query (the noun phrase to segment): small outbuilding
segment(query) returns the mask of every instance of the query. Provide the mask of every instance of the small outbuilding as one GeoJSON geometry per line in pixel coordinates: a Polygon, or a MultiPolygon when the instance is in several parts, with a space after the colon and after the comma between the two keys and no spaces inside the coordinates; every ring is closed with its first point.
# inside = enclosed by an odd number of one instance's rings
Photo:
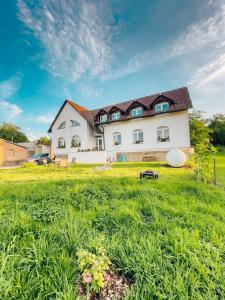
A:
{"type": "Polygon", "coordinates": [[[22,164],[24,162],[28,159],[28,150],[26,147],[16,144],[13,143],[3,139],[0,139],[0,166],[10,166],[22,164]]]}
{"type": "Polygon", "coordinates": [[[29,141],[31,142],[27,142],[17,143],[17,145],[23,146],[27,148],[28,150],[28,157],[31,158],[35,155],[37,154],[50,153],[51,151],[51,147],[52,146],[48,145],[41,144],[36,141],[29,141]]]}

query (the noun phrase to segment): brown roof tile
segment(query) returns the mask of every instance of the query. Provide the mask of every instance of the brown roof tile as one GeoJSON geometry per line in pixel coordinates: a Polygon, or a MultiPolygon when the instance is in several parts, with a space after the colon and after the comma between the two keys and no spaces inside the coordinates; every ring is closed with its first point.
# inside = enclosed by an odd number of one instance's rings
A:
{"type": "MultiPolygon", "coordinates": [[[[116,107],[125,113],[133,103],[137,102],[143,105],[148,108],[142,113],[144,114],[140,117],[148,117],[152,116],[156,114],[154,109],[150,108],[154,101],[160,97],[165,97],[171,100],[173,104],[170,108],[170,112],[173,112],[188,109],[192,107],[192,103],[187,87],[184,87],[164,92],[131,100],[126,101],[92,110],[89,110],[69,100],[66,100],[58,113],[49,130],[51,132],[52,127],[61,111],[66,103],[69,103],[74,109],[80,113],[93,129],[97,123],[96,118],[100,111],[104,110],[108,113],[113,107],[116,107]]],[[[119,121],[128,120],[133,118],[131,115],[123,114],[119,121]]],[[[110,122],[116,122],[114,121],[107,121],[110,122]]]]}

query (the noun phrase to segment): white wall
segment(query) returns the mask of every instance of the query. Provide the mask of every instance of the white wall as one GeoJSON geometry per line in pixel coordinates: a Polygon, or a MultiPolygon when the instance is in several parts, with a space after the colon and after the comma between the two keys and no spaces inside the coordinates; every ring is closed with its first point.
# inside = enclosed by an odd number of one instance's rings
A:
{"type": "Polygon", "coordinates": [[[106,152],[104,151],[93,151],[89,152],[77,152],[69,155],[69,160],[70,162],[83,163],[102,163],[106,163],[106,152]]]}
{"type": "Polygon", "coordinates": [[[127,151],[127,152],[138,151],[154,150],[176,148],[183,148],[190,147],[190,139],[189,126],[188,115],[187,111],[181,111],[183,112],[178,112],[162,114],[147,118],[141,118],[125,121],[115,123],[104,126],[105,130],[105,139],[106,151],[110,153],[116,152],[127,151]],[[161,126],[165,126],[169,127],[170,133],[170,141],[164,142],[157,142],[157,128],[161,126]],[[133,130],[138,129],[143,130],[144,136],[144,142],[139,144],[133,144],[133,130]],[[113,132],[120,132],[122,137],[122,145],[113,145],[113,132]]]}
{"type": "Polygon", "coordinates": [[[94,142],[90,139],[90,127],[85,119],[73,108],[67,103],[64,107],[53,126],[52,131],[52,141],[54,154],[58,155],[62,154],[66,154],[70,156],[77,152],[77,148],[71,148],[71,140],[74,135],[78,135],[81,139],[81,148],[84,149],[90,148],[91,146],[94,147],[94,143],[93,145],[90,144],[94,142]],[[57,148],[58,144],[58,139],[61,137],[65,138],[66,144],[66,148],[60,149],[57,148]],[[70,120],[75,120],[81,124],[81,126],[79,126],[71,127],[70,120]],[[66,121],[66,128],[62,129],[58,129],[59,125],[64,121],[66,121]]]}
{"type": "MultiPolygon", "coordinates": [[[[164,150],[174,148],[190,148],[190,139],[188,113],[187,111],[180,111],[182,112],[177,112],[162,114],[151,117],[141,118],[108,124],[104,125],[105,139],[105,146],[108,156],[112,157],[115,156],[115,152],[126,152],[164,150]],[[170,141],[166,142],[157,142],[157,128],[161,126],[165,126],[169,127],[170,133],[170,141]],[[138,129],[143,130],[144,136],[144,142],[139,144],[133,144],[133,130],[138,129]],[[113,146],[113,132],[120,132],[122,137],[122,145],[113,146]]],[[[77,152],[77,148],[71,148],[71,138],[75,135],[79,135],[81,139],[81,149],[90,149],[96,146],[96,141],[93,130],[82,116],[67,103],[52,128],[52,138],[54,155],[67,154],[71,162],[73,158],[77,158],[79,162],[102,163],[106,159],[102,157],[104,152],[77,152]],[[66,141],[66,149],[57,149],[59,137],[63,137],[66,141]],[[70,120],[75,120],[81,124],[81,126],[70,127],[70,120]],[[66,129],[58,129],[59,125],[64,121],[66,121],[66,129]]]]}

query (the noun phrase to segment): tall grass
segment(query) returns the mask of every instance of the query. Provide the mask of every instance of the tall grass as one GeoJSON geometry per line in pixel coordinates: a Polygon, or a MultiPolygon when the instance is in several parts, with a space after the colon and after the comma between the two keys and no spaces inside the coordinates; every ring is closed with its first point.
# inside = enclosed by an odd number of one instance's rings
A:
{"type": "Polygon", "coordinates": [[[90,249],[102,241],[115,270],[131,279],[133,284],[125,299],[225,299],[225,225],[225,193],[216,187],[194,182],[190,171],[169,169],[153,164],[154,168],[160,171],[161,176],[158,181],[145,180],[141,181],[137,178],[138,170],[150,168],[148,164],[119,164],[112,171],[101,173],[92,172],[92,166],[79,166],[72,168],[69,172],[49,170],[49,179],[45,180],[44,168],[24,169],[2,172],[1,175],[4,181],[0,188],[0,299],[78,299],[76,285],[80,277],[78,270],[76,253],[79,248],[90,249]],[[15,178],[13,172],[20,172],[21,178],[15,178]]]}

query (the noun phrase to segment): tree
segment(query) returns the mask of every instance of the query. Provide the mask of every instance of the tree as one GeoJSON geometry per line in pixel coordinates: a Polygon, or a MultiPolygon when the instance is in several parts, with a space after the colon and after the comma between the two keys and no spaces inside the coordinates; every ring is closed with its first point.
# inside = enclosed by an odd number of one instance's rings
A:
{"type": "Polygon", "coordinates": [[[210,119],[209,127],[211,130],[210,136],[213,144],[216,145],[221,145],[225,146],[225,115],[223,114],[215,114],[211,120],[210,119]]]}
{"type": "Polygon", "coordinates": [[[191,145],[195,147],[197,145],[201,143],[205,143],[208,142],[209,144],[210,139],[209,137],[210,131],[209,127],[207,125],[207,120],[205,119],[204,118],[201,111],[193,110],[193,112],[191,113],[189,113],[190,127],[191,143],[191,145]]]}
{"type": "Polygon", "coordinates": [[[38,143],[41,144],[46,145],[50,145],[51,143],[51,142],[50,138],[49,138],[45,136],[42,137],[41,136],[38,140],[38,143]]]}
{"type": "Polygon", "coordinates": [[[18,143],[23,142],[27,142],[28,140],[27,136],[22,132],[21,128],[13,124],[9,123],[2,123],[4,124],[0,125],[0,138],[2,138],[11,142],[18,143]]]}

